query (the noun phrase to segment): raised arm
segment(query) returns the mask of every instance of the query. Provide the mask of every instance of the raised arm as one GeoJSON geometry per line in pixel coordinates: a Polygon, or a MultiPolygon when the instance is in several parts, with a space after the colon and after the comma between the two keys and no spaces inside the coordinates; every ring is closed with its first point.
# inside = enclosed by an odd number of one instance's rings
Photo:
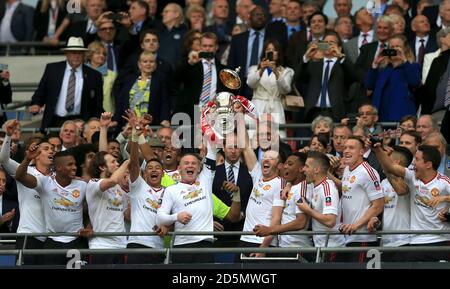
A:
{"type": "Polygon", "coordinates": [[[4,126],[6,134],[2,146],[0,153],[0,163],[3,164],[7,162],[8,161],[10,157],[11,137],[13,134],[18,124],[18,121],[14,119],[15,120],[10,120],[5,123],[4,126]]]}
{"type": "Polygon", "coordinates": [[[243,154],[245,162],[249,171],[251,172],[254,168],[257,163],[257,157],[255,153],[251,147],[247,129],[244,125],[245,137],[245,149],[243,150],[243,154]]]}
{"type": "Polygon", "coordinates": [[[119,184],[124,177],[127,171],[129,164],[130,160],[125,160],[122,164],[111,176],[110,178],[104,179],[101,181],[100,186],[100,190],[103,192],[116,185],[117,184],[119,184]]]}
{"type": "Polygon", "coordinates": [[[241,205],[240,192],[240,188],[231,182],[226,181],[223,183],[223,187],[225,190],[233,193],[231,206],[229,211],[225,217],[224,219],[228,221],[233,223],[238,222],[241,220],[241,205]]]}
{"type": "Polygon", "coordinates": [[[108,140],[107,136],[108,128],[111,123],[112,117],[112,113],[110,112],[104,112],[101,114],[100,121],[100,128],[99,147],[99,151],[103,151],[107,152],[108,150],[108,140]]]}
{"type": "Polygon", "coordinates": [[[30,162],[38,156],[40,152],[39,150],[39,146],[34,144],[32,144],[26,152],[26,155],[24,159],[17,169],[15,179],[20,182],[27,187],[33,189],[37,187],[37,180],[34,176],[27,173],[28,165],[29,167],[30,162]]]}
{"type": "Polygon", "coordinates": [[[394,176],[390,174],[388,174],[386,175],[389,182],[392,186],[394,190],[399,196],[406,195],[409,193],[409,188],[404,179],[400,178],[401,177],[394,176]]]}
{"type": "Polygon", "coordinates": [[[375,144],[374,149],[377,158],[380,164],[384,169],[387,174],[392,174],[399,177],[404,178],[405,176],[405,168],[399,165],[393,163],[387,154],[381,146],[381,144],[375,144]]]}
{"type": "Polygon", "coordinates": [[[131,183],[135,182],[138,177],[139,177],[140,173],[139,154],[139,150],[137,141],[138,135],[135,129],[133,129],[132,135],[131,139],[128,144],[130,148],[130,160],[129,165],[130,179],[131,183]]]}

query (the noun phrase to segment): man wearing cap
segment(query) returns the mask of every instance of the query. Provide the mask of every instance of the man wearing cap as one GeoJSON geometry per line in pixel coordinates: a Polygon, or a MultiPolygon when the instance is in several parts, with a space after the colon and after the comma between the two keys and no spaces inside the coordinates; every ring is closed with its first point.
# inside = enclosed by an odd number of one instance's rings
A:
{"type": "Polygon", "coordinates": [[[80,118],[86,121],[92,117],[96,117],[103,112],[102,107],[103,92],[102,75],[95,70],[84,65],[84,54],[88,49],[85,48],[82,38],[70,37],[66,48],[62,49],[65,53],[66,61],[47,64],[42,78],[37,89],[32,97],[32,104],[29,108],[30,113],[38,113],[45,108],[40,130],[43,131],[49,127],[60,127],[67,120],[80,118]]]}

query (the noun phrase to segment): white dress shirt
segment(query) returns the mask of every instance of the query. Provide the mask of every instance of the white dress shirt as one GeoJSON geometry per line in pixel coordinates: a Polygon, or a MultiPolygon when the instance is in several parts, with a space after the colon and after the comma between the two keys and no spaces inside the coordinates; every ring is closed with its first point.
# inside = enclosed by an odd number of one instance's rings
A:
{"type": "Polygon", "coordinates": [[[11,23],[13,15],[17,7],[20,3],[21,2],[17,1],[10,5],[6,5],[6,9],[5,13],[1,22],[0,31],[0,42],[17,42],[17,41],[13,35],[11,29],[11,23]]]}
{"type": "MultiPolygon", "coordinates": [[[[372,30],[369,31],[365,33],[361,32],[360,33],[358,37],[358,48],[359,48],[364,44],[362,44],[364,39],[363,34],[367,34],[366,38],[367,42],[368,43],[369,43],[373,42],[374,38],[374,31],[372,30]]],[[[359,55],[359,50],[358,53],[359,55]]]]}
{"type": "Polygon", "coordinates": [[[67,90],[72,67],[66,61],[66,67],[61,88],[56,107],[56,115],[60,117],[64,117],[72,115],[79,115],[81,111],[81,104],[83,83],[82,66],[79,66],[76,70],[75,75],[76,79],[75,94],[74,105],[74,109],[72,112],[68,113],[65,108],[66,104],[67,90]]]}
{"type": "Polygon", "coordinates": [[[421,44],[420,40],[422,39],[426,40],[424,42],[424,46],[425,48],[427,44],[429,39],[429,35],[426,36],[421,38],[417,36],[415,38],[415,56],[417,61],[419,58],[419,51],[421,44]]]}
{"type": "MultiPolygon", "coordinates": [[[[331,61],[329,64],[329,68],[328,81],[329,81],[331,74],[333,67],[337,60],[337,58],[325,58],[324,57],[323,62],[322,80],[321,83],[323,84],[325,73],[326,68],[328,60],[332,60],[331,61]]],[[[326,96],[326,107],[331,107],[331,103],[330,103],[328,90],[327,89],[326,96]]],[[[320,93],[318,100],[316,104],[316,107],[320,107],[321,99],[322,95],[320,93]]],[[[328,83],[328,89],[329,87],[329,82],[328,83]]]]}
{"type": "MultiPolygon", "coordinates": [[[[247,46],[247,57],[246,70],[247,74],[250,66],[252,52],[253,44],[254,40],[256,36],[255,34],[256,30],[250,29],[249,32],[249,36],[247,46]]],[[[261,56],[264,44],[265,33],[265,29],[262,29],[258,31],[259,35],[258,57],[257,58],[258,63],[259,63],[261,56]]]]}
{"type": "Polygon", "coordinates": [[[88,20],[86,28],[86,33],[91,34],[95,34],[97,31],[97,29],[93,20],[89,18],[88,19],[88,20]]]}
{"type": "MultiPolygon", "coordinates": [[[[238,176],[240,167],[240,162],[238,161],[234,164],[233,165],[233,169],[235,184],[236,184],[238,180],[238,176]]],[[[228,180],[228,171],[231,164],[229,163],[225,160],[224,164],[225,166],[226,179],[228,180]]]]}

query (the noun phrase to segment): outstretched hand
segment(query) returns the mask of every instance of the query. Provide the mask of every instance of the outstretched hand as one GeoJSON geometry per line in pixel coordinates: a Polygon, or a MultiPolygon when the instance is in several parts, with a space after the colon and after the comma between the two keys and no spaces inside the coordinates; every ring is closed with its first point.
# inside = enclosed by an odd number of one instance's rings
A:
{"type": "Polygon", "coordinates": [[[35,143],[34,143],[30,145],[30,146],[26,151],[26,159],[29,161],[31,161],[35,159],[40,153],[39,145],[38,145],[35,143]]]}

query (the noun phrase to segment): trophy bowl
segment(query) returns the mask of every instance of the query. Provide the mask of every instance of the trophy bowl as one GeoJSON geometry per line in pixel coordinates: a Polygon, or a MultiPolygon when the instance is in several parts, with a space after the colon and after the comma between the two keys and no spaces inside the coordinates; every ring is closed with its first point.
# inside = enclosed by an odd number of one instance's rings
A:
{"type": "Polygon", "coordinates": [[[227,69],[222,69],[219,74],[219,77],[221,81],[225,86],[226,87],[233,90],[238,90],[241,86],[241,81],[239,75],[240,67],[239,67],[235,69],[237,70],[227,69]]]}
{"type": "Polygon", "coordinates": [[[221,92],[216,95],[215,99],[216,107],[214,112],[210,116],[210,120],[211,126],[217,135],[221,138],[227,134],[234,131],[235,125],[235,116],[233,108],[234,95],[228,92],[221,92]]]}

